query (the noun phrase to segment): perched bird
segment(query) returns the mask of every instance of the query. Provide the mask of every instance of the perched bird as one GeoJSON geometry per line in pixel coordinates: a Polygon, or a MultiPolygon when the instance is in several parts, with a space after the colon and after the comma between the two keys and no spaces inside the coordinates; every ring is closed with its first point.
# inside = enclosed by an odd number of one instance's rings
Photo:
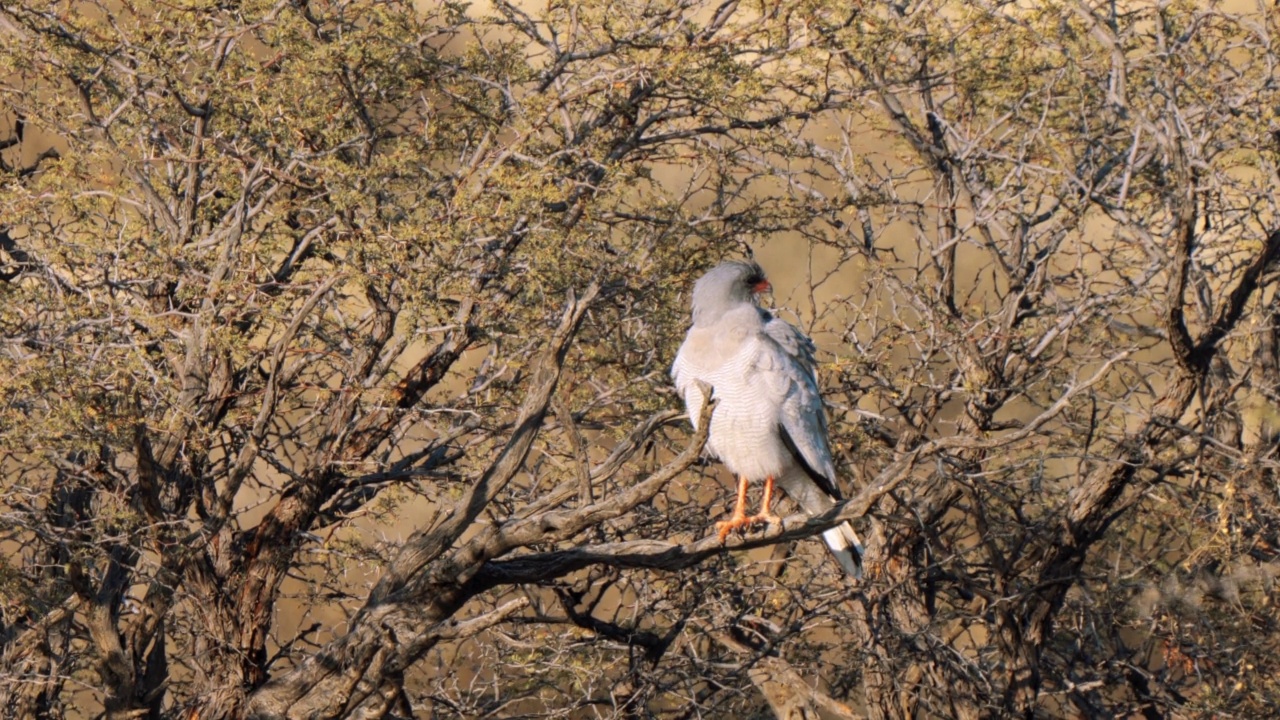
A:
{"type": "MultiPolygon", "coordinates": [[[[715,524],[722,540],[733,530],[759,522],[779,522],[770,509],[775,483],[811,515],[824,512],[840,499],[828,438],[828,429],[814,369],[814,343],[799,330],[756,304],[756,296],[771,287],[758,263],[727,261],[712,269],[695,283],[692,301],[692,324],[673,364],[672,375],[696,429],[707,398],[702,383],[710,387],[717,404],[711,417],[708,447],[738,478],[737,502],[730,519],[715,524]],[[752,517],[744,513],[748,483],[764,481],[762,511],[752,517]]],[[[862,547],[851,525],[847,522],[824,532],[824,539],[842,568],[853,577],[861,577],[862,547]]]]}

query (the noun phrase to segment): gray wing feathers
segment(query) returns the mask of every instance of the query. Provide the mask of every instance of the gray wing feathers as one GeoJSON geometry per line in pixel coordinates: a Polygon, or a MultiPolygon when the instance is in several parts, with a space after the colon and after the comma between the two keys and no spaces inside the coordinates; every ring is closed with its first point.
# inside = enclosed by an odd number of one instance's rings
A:
{"type": "MultiPolygon", "coordinates": [[[[841,496],[834,482],[835,470],[828,440],[828,429],[816,378],[815,346],[811,339],[785,321],[774,319],[764,325],[766,334],[775,341],[785,358],[783,371],[790,377],[791,385],[781,407],[781,423],[784,439],[801,462],[791,471],[776,480],[782,489],[808,513],[815,515],[829,510],[841,496]]],[[[862,577],[861,561],[863,549],[851,524],[847,522],[823,532],[823,538],[835,558],[847,574],[855,578],[862,577]]]]}
{"type": "Polygon", "coordinates": [[[786,493],[790,497],[808,513],[812,515],[822,513],[830,509],[837,501],[826,490],[822,488],[805,472],[803,468],[796,467],[776,478],[776,482],[786,493]]]}
{"type": "Polygon", "coordinates": [[[777,318],[769,317],[764,326],[764,330],[789,356],[802,365],[805,372],[811,378],[815,377],[815,361],[814,354],[817,347],[811,339],[789,323],[777,318]]]}
{"type": "Polygon", "coordinates": [[[776,318],[765,324],[765,334],[774,341],[781,352],[781,362],[771,369],[784,377],[788,385],[780,409],[780,423],[796,453],[808,467],[824,480],[835,497],[840,497],[834,485],[835,470],[828,442],[828,428],[816,379],[813,352],[815,347],[812,340],[788,323],[776,318]]]}

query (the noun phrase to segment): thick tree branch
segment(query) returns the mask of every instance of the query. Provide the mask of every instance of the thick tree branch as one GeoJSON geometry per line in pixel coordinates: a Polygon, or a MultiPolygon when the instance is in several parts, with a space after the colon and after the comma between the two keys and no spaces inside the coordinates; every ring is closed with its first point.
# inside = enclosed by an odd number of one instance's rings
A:
{"type": "Polygon", "coordinates": [[[817,516],[799,513],[785,517],[779,525],[772,525],[764,532],[746,536],[730,536],[722,543],[714,533],[700,540],[676,541],[640,540],[582,546],[559,551],[536,553],[505,560],[489,561],[476,574],[472,584],[476,593],[499,585],[546,582],[592,565],[674,571],[692,567],[715,555],[734,550],[745,550],[813,537],[843,522],[861,518],[884,497],[912,475],[912,470],[923,454],[918,451],[908,454],[886,467],[873,482],[852,498],[817,516]]]}
{"type": "Polygon", "coordinates": [[[585,289],[580,299],[571,295],[558,325],[532,374],[531,388],[521,406],[513,433],[496,458],[442,523],[414,534],[371,593],[365,607],[352,622],[352,630],[292,672],[265,685],[251,696],[249,717],[308,717],[322,708],[324,717],[361,716],[364,700],[383,696],[380,690],[387,678],[393,677],[446,636],[456,624],[450,619],[475,592],[462,587],[472,574],[475,550],[465,547],[429,567],[467,529],[494,497],[520,470],[547,413],[570,343],[581,321],[601,289],[594,282],[585,289]],[[344,703],[331,703],[330,694],[337,691],[349,700],[344,703]]]}
{"type": "MultiPolygon", "coordinates": [[[[402,591],[409,579],[438,557],[471,525],[496,494],[500,492],[522,467],[548,409],[571,340],[581,320],[599,292],[600,286],[592,282],[579,299],[571,296],[558,327],[532,375],[532,388],[521,405],[513,434],[493,462],[439,526],[414,534],[371,594],[369,604],[377,604],[402,591]]],[[[470,564],[468,558],[458,558],[446,568],[438,568],[431,574],[446,582],[451,581],[470,564]]]]}

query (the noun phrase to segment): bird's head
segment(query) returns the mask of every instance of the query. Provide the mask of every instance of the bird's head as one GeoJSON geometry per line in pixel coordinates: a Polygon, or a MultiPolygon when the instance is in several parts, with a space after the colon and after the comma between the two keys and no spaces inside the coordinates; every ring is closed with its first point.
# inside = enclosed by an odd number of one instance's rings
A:
{"type": "Polygon", "coordinates": [[[695,325],[713,322],[727,312],[742,304],[753,304],[757,295],[770,290],[771,286],[762,269],[757,263],[749,261],[725,261],[706,273],[695,283],[693,291],[693,317],[695,325]]]}

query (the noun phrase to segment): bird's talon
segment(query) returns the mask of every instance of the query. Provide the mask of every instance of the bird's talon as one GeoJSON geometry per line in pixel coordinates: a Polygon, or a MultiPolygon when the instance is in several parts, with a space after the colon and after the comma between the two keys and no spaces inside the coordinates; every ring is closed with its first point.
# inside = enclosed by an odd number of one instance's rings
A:
{"type": "Polygon", "coordinates": [[[772,525],[781,525],[783,519],[779,516],[771,513],[769,514],[760,514],[747,518],[747,523],[753,525],[764,524],[766,527],[772,525]]]}
{"type": "Polygon", "coordinates": [[[715,525],[720,542],[724,542],[728,535],[734,531],[750,525],[752,519],[742,515],[734,515],[729,520],[716,522],[715,525]]]}

